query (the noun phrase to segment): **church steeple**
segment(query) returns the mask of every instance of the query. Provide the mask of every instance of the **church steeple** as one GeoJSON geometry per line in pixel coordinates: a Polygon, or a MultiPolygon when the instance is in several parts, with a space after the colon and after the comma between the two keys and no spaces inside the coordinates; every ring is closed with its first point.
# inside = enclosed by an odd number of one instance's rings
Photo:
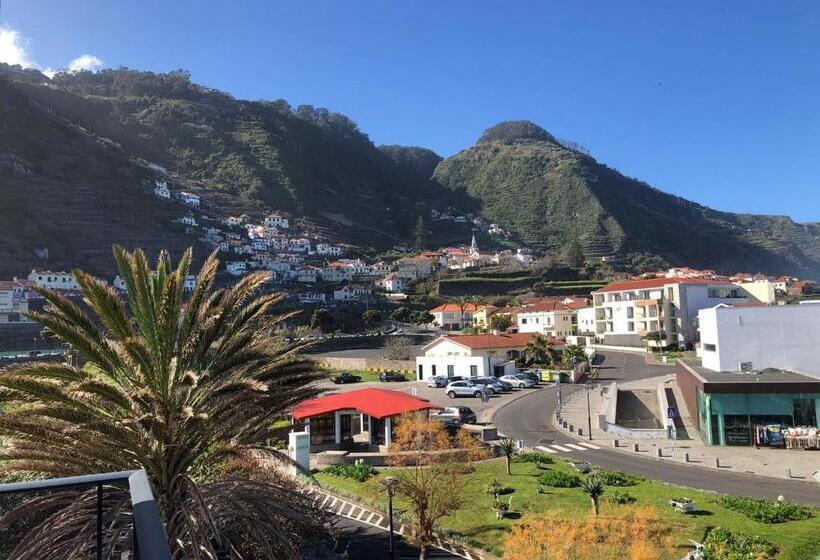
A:
{"type": "Polygon", "coordinates": [[[470,252],[470,256],[473,258],[477,258],[479,254],[479,251],[475,235],[474,233],[472,236],[470,252]]]}

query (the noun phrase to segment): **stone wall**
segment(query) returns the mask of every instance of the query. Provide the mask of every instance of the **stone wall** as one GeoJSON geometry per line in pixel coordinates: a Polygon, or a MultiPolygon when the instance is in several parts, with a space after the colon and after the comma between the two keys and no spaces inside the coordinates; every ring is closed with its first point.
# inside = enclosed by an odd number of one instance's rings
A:
{"type": "Polygon", "coordinates": [[[414,374],[415,370],[415,361],[409,360],[390,360],[382,358],[359,358],[337,357],[316,357],[312,359],[323,367],[335,369],[354,370],[387,371],[397,371],[410,374],[414,374]]]}

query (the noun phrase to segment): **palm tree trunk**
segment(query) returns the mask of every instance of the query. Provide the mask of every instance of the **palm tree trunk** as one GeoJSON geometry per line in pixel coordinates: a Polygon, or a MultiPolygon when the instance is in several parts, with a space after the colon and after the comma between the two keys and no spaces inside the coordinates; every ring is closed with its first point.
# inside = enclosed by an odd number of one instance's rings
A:
{"type": "Polygon", "coordinates": [[[598,499],[593,497],[594,498],[591,498],[594,513],[595,517],[597,517],[599,513],[599,503],[598,499]]]}
{"type": "Polygon", "coordinates": [[[511,458],[508,456],[505,457],[506,467],[506,473],[508,476],[511,475],[511,458]]]}
{"type": "Polygon", "coordinates": [[[426,545],[421,545],[419,551],[419,560],[427,560],[428,556],[428,552],[427,547],[426,545]]]}

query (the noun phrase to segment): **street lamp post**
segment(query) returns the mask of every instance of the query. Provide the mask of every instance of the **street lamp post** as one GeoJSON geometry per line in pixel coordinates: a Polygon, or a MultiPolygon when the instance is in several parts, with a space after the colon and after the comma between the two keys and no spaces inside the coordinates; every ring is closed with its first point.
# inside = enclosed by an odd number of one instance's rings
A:
{"type": "Polygon", "coordinates": [[[398,479],[394,477],[385,477],[381,483],[386,487],[388,495],[389,530],[389,556],[390,560],[394,560],[395,557],[394,552],[394,537],[393,514],[393,498],[397,484],[398,485],[398,479]]]}
{"type": "Polygon", "coordinates": [[[591,419],[590,396],[590,390],[589,377],[587,378],[586,389],[587,406],[588,414],[588,439],[592,441],[591,424],[591,419]]]}

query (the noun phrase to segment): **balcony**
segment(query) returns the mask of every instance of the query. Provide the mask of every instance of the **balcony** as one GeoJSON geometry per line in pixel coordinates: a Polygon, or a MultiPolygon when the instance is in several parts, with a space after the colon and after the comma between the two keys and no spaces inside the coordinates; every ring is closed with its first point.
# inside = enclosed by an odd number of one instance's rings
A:
{"type": "MultiPolygon", "coordinates": [[[[0,497],[60,492],[63,499],[67,499],[66,492],[96,489],[95,537],[84,550],[83,558],[100,560],[116,557],[125,560],[167,560],[171,558],[166,536],[145,470],[136,470],[5,484],[0,484],[0,497]],[[115,536],[106,542],[107,531],[112,521],[104,518],[111,514],[109,509],[103,507],[104,495],[117,490],[122,491],[121,486],[127,486],[130,496],[131,507],[130,516],[130,530],[115,530],[115,536]]],[[[76,526],[81,529],[87,522],[85,518],[77,520],[76,526]]],[[[30,521],[24,516],[14,520],[19,523],[30,521]]]]}
{"type": "Polygon", "coordinates": [[[662,302],[662,298],[652,298],[648,299],[641,299],[635,300],[635,306],[638,307],[661,306],[662,302]]]}

